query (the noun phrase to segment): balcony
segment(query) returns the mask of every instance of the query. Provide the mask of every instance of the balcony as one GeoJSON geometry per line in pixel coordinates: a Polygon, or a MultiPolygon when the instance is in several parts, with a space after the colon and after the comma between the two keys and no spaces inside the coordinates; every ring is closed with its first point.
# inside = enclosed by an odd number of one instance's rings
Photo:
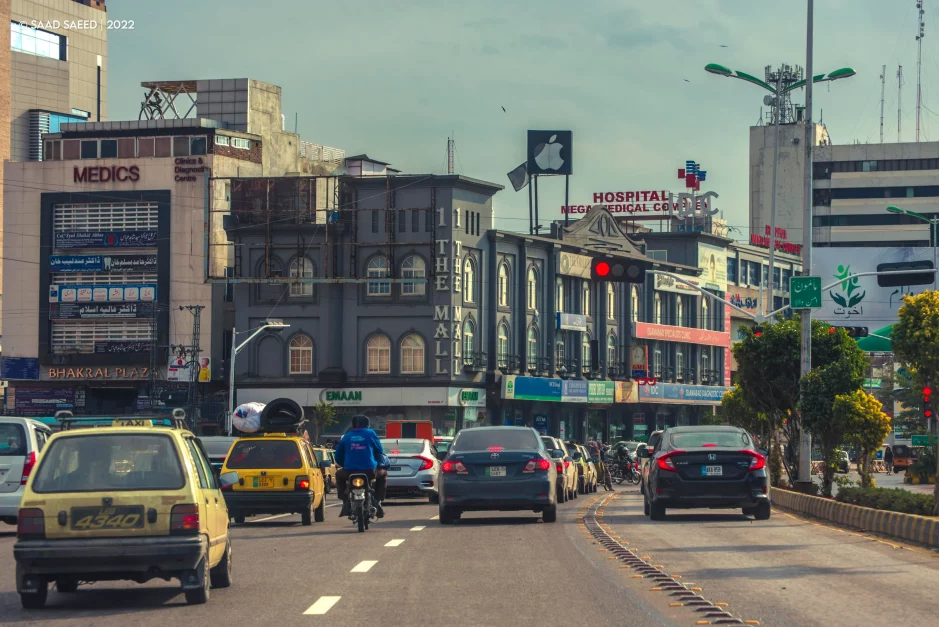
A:
{"type": "Polygon", "coordinates": [[[549,358],[539,357],[529,361],[528,365],[528,371],[531,376],[547,376],[550,368],[550,362],[549,358]]]}
{"type": "Polygon", "coordinates": [[[464,372],[472,373],[485,372],[488,368],[488,357],[486,352],[473,352],[464,355],[463,360],[463,368],[464,372]]]}
{"type": "Polygon", "coordinates": [[[557,374],[561,376],[562,378],[575,377],[580,373],[580,360],[575,358],[570,359],[559,359],[558,362],[557,374]]]}
{"type": "Polygon", "coordinates": [[[520,368],[520,359],[519,355],[503,354],[497,358],[497,367],[503,374],[518,373],[520,368]]]}

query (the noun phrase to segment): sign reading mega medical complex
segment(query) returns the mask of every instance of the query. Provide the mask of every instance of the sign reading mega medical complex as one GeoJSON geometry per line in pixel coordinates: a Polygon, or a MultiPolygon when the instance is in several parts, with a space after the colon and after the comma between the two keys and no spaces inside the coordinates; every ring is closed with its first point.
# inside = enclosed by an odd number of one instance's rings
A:
{"type": "Polygon", "coordinates": [[[711,199],[719,196],[714,192],[706,192],[702,194],[681,193],[677,194],[664,190],[636,190],[638,191],[597,192],[593,193],[593,205],[573,205],[561,206],[561,214],[585,214],[595,205],[602,206],[612,214],[627,214],[633,219],[653,219],[703,217],[717,214],[719,210],[712,206],[711,199]]]}

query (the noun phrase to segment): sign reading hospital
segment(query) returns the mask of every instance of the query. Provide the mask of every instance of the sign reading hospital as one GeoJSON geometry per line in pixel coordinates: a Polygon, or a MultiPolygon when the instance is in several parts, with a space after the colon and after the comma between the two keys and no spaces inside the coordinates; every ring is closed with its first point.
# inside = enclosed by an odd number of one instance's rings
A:
{"type": "Polygon", "coordinates": [[[719,211],[712,206],[711,199],[719,197],[714,191],[698,195],[687,193],[674,194],[665,190],[635,190],[637,191],[597,192],[593,193],[593,205],[573,205],[561,206],[561,214],[585,214],[595,205],[601,206],[613,214],[626,214],[633,219],[655,219],[701,217],[715,215],[719,211]]]}

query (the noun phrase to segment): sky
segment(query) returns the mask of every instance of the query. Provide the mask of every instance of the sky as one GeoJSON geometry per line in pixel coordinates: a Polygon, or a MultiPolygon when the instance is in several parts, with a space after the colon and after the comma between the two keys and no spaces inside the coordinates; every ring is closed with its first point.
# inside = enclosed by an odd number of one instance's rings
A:
{"type": "MultiPolygon", "coordinates": [[[[710,61],[762,77],[765,65],[806,64],[806,3],[751,0],[591,0],[587,2],[478,0],[359,0],[352,2],[309,0],[163,0],[156,2],[108,0],[108,17],[115,20],[134,20],[134,29],[109,31],[108,96],[110,119],[138,119],[142,81],[248,77],[281,86],[288,129],[296,117],[302,139],[343,149],[350,155],[364,152],[407,173],[446,173],[446,138],[456,138],[455,172],[507,186],[493,198],[499,229],[528,230],[527,192],[514,192],[505,174],[525,159],[527,129],[573,130],[574,172],[570,182],[570,204],[591,204],[594,192],[652,189],[684,190],[676,172],[691,158],[709,173],[702,190],[720,194],[716,203],[739,239],[748,240],[748,127],[759,122],[764,92],[754,85],[705,73],[702,68],[710,61]]],[[[814,74],[852,66],[857,77],[815,87],[813,116],[826,124],[834,144],[880,141],[881,66],[886,65],[885,138],[897,141],[897,65],[903,64],[902,139],[912,142],[915,130],[917,13],[914,0],[820,0],[816,2],[814,74]]],[[[939,141],[939,73],[928,12],[923,57],[923,138],[939,141]]],[[[559,216],[564,199],[563,176],[539,181],[542,222],[559,216]]]]}

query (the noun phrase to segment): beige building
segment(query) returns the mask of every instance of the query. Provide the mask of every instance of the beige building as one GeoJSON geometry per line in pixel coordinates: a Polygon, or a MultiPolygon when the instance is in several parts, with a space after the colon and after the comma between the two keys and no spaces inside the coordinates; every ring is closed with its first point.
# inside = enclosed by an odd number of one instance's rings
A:
{"type": "Polygon", "coordinates": [[[220,81],[174,81],[143,84],[156,102],[184,94],[199,116],[173,120],[151,110],[142,121],[74,123],[44,137],[43,161],[6,163],[5,176],[24,185],[6,187],[3,229],[18,235],[8,240],[3,273],[9,287],[4,310],[4,375],[11,380],[13,407],[20,413],[42,413],[53,393],[56,405],[73,405],[77,412],[92,414],[125,413],[152,401],[152,391],[179,373],[168,367],[173,347],[193,345],[193,317],[185,307],[201,307],[198,360],[208,360],[206,392],[225,379],[222,366],[231,347],[231,308],[223,286],[208,284],[207,276],[224,276],[233,258],[218,214],[206,230],[210,204],[225,206],[231,191],[228,182],[213,177],[279,176],[334,171],[342,160],[342,151],[301,142],[298,135],[283,130],[279,87],[247,79],[220,81]]]}

